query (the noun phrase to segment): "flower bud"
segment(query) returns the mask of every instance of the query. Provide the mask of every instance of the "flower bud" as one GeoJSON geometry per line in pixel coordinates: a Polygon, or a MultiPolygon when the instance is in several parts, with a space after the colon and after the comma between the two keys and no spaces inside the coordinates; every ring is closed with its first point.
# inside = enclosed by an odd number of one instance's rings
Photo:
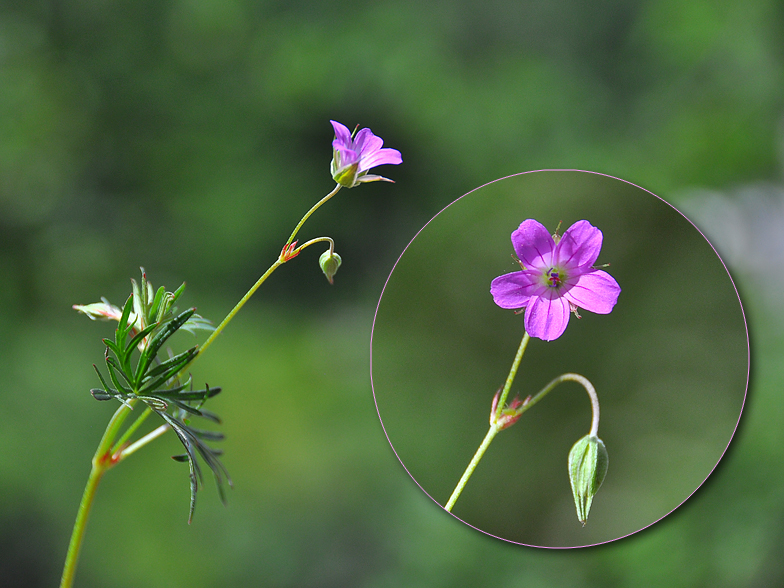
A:
{"type": "Polygon", "coordinates": [[[333,284],[333,277],[337,272],[342,262],[341,258],[337,253],[326,250],[319,258],[319,264],[330,284],[333,284]]]}
{"type": "Polygon", "coordinates": [[[600,487],[606,475],[608,467],[608,455],[604,443],[597,437],[589,434],[577,441],[570,451],[568,465],[570,480],[575,502],[578,519],[584,526],[587,520],[593,498],[600,487]]]}

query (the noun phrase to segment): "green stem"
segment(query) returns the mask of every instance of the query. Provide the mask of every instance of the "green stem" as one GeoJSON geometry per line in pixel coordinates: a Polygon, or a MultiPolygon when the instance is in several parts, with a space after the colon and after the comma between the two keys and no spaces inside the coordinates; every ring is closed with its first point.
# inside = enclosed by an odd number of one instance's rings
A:
{"type": "MultiPolygon", "coordinates": [[[[251,288],[219,325],[201,347],[196,357],[179,372],[182,373],[190,366],[192,362],[208,348],[226,326],[270,275],[281,265],[294,256],[290,253],[288,258],[284,259],[282,255],[276,260],[251,288]]],[[[341,185],[337,184],[333,190],[310,209],[302,218],[296,226],[286,243],[283,249],[291,244],[299,231],[309,217],[320,207],[335,195],[341,189],[341,185]]],[[[322,237],[310,241],[297,249],[297,252],[318,241],[329,240],[331,243],[331,250],[335,244],[327,237],[322,237]]]]}
{"type": "Polygon", "coordinates": [[[504,407],[513,382],[517,374],[518,368],[530,338],[529,334],[525,332],[518,349],[500,397],[498,403],[496,410],[496,417],[499,418],[504,407]]]}
{"type": "Polygon", "coordinates": [[[320,242],[329,242],[330,245],[329,250],[331,256],[334,252],[334,241],[329,237],[319,237],[310,240],[295,249],[297,255],[300,252],[310,246],[320,242]]]}
{"type": "Polygon", "coordinates": [[[198,356],[204,353],[221,332],[257,290],[276,269],[285,262],[278,258],[257,281],[229,313],[200,348],[197,356],[192,359],[190,363],[183,367],[180,373],[184,372],[198,356]]]}
{"type": "Polygon", "coordinates": [[[452,508],[462,492],[462,491],[493,439],[500,430],[500,427],[493,423],[490,428],[484,439],[450,497],[445,507],[448,512],[451,512],[452,508]]]}
{"type": "Polygon", "coordinates": [[[68,548],[61,581],[60,588],[70,588],[72,585],[89,514],[98,485],[104,473],[116,463],[112,459],[111,447],[124,421],[131,412],[127,405],[121,405],[110,420],[93,458],[91,471],[81,499],[68,548]]]}
{"type": "MultiPolygon", "coordinates": [[[[519,347],[502,393],[497,404],[496,411],[491,417],[490,429],[473,457],[446,504],[445,509],[450,512],[496,434],[503,428],[500,420],[502,411],[507,397],[529,339],[527,332],[519,347]]],[[[559,384],[566,381],[574,381],[580,383],[586,390],[590,398],[592,409],[592,421],[590,435],[597,436],[600,417],[598,397],[592,384],[584,377],[578,374],[566,373],[555,378],[534,396],[524,402],[515,413],[519,417],[543,398],[559,384]]]]}
{"type": "Polygon", "coordinates": [[[475,454],[453,492],[448,501],[445,509],[450,512],[461,493],[490,444],[496,435],[501,429],[497,423],[503,409],[523,356],[530,338],[529,334],[526,332],[523,337],[514,359],[498,402],[495,414],[495,418],[491,418],[491,425],[489,430],[482,443],[475,454]]]}
{"type": "Polygon", "coordinates": [[[581,384],[585,389],[589,396],[592,407],[592,422],[589,434],[593,436],[597,435],[598,431],[600,412],[598,397],[592,384],[588,379],[578,374],[570,373],[565,373],[555,378],[527,402],[517,412],[521,415],[526,411],[544,397],[559,384],[566,381],[574,381],[581,384]]]}
{"type": "Polygon", "coordinates": [[[299,222],[294,229],[286,243],[286,245],[291,244],[300,229],[306,221],[314,212],[335,195],[336,195],[342,186],[336,183],[336,187],[327,195],[312,207],[299,222]]]}
{"type": "Polygon", "coordinates": [[[120,451],[115,458],[117,462],[119,462],[135,452],[142,447],[167,432],[170,427],[168,424],[163,424],[146,435],[120,451]]]}
{"type": "MultiPolygon", "coordinates": [[[[121,426],[130,412],[130,407],[123,404],[114,414],[107,427],[92,461],[92,468],[79,507],[68,548],[60,588],[71,588],[89,514],[98,485],[104,473],[123,459],[167,431],[169,426],[161,426],[118,453],[118,450],[145,420],[150,412],[149,408],[133,423],[119,441],[115,442],[121,426]]],[[[186,371],[195,359],[205,351],[256,291],[279,266],[288,261],[301,250],[317,242],[330,241],[330,251],[334,251],[334,242],[329,237],[322,237],[309,241],[298,248],[295,253],[285,251],[309,217],[341,189],[341,185],[337,184],[335,188],[311,208],[296,225],[279,257],[263,274],[225,318],[200,348],[198,354],[180,370],[179,375],[186,371]]],[[[130,406],[136,402],[131,399],[130,406]]]]}
{"type": "Polygon", "coordinates": [[[146,407],[142,414],[134,422],[114,445],[111,450],[113,455],[117,453],[118,450],[132,435],[141,425],[152,412],[151,408],[146,407]]]}

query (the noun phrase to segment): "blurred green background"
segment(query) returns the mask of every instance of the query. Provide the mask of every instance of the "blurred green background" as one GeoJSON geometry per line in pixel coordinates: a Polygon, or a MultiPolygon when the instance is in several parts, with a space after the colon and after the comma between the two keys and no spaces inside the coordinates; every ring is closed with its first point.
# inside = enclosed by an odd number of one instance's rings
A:
{"type": "Polygon", "coordinates": [[[294,224],[315,200],[330,190],[331,119],[369,127],[403,153],[404,165],[378,170],[398,182],[345,190],[307,223],[302,236],[331,235],[345,263],[331,288],[318,270],[316,248],[280,269],[194,368],[194,377],[226,390],[210,406],[224,418],[226,462],[236,484],[224,509],[209,482],[200,495],[194,523],[188,527],[186,469],[168,458],[180,450],[172,437],[155,443],[106,476],[98,492],[77,577],[77,586],[448,587],[492,584],[499,587],[766,586],[784,583],[784,510],[781,289],[784,261],[780,118],[784,110],[784,10],[778,1],[637,1],[345,2],[3,0],[0,4],[0,412],[0,576],[8,587],[56,585],[89,461],[113,408],[89,397],[110,325],[89,322],[69,308],[76,303],[124,299],[142,264],[155,285],[189,282],[184,301],[215,321],[220,319],[276,256],[294,224]],[[752,339],[752,378],[743,419],[727,454],[703,488],[673,515],[634,537],[602,547],[565,551],[535,550],[493,540],[444,514],[405,473],[388,444],[376,415],[368,376],[370,327],[378,296],[395,259],[420,227],[454,198],[497,177],[538,168],[585,168],[635,182],[687,211],[727,257],[743,298],[752,339]]]}
{"type": "Polygon", "coordinates": [[[531,339],[509,397],[534,395],[560,373],[575,372],[589,378],[598,392],[601,408],[599,435],[609,451],[611,470],[591,509],[589,524],[583,529],[577,519],[565,464],[572,445],[590,431],[591,419],[590,399],[577,383],[563,383],[492,443],[453,510],[456,516],[490,534],[524,544],[557,547],[591,545],[623,537],[656,522],[688,498],[716,466],[735,431],[746,394],[749,360],[746,327],[737,293],[720,259],[696,228],[677,211],[645,190],[605,175],[574,171],[542,171],[505,178],[469,193],[436,216],[407,247],[386,284],[374,323],[372,346],[372,382],[380,416],[395,451],[413,478],[440,504],[444,505],[487,431],[493,393],[502,388],[523,333],[523,316],[496,306],[489,291],[492,278],[520,269],[512,260],[510,234],[526,216],[538,219],[552,231],[562,221],[560,235],[575,221],[587,218],[603,232],[604,240],[598,263],[611,262],[610,272],[623,288],[617,305],[607,317],[581,311],[582,319],[571,319],[564,335],[551,342],[531,339]]]}

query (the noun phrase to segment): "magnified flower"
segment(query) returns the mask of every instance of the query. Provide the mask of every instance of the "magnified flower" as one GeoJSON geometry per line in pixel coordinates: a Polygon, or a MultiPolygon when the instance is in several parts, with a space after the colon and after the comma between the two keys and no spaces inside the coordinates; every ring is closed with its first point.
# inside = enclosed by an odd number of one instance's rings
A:
{"type": "Polygon", "coordinates": [[[370,169],[379,165],[390,164],[396,165],[402,163],[402,156],[398,150],[389,148],[382,148],[384,140],[373,134],[369,128],[360,129],[356,136],[349,132],[348,128],[336,121],[330,121],[335,131],[335,138],[333,142],[333,158],[331,164],[331,172],[334,180],[343,186],[349,188],[354,187],[362,183],[382,180],[391,182],[392,180],[376,175],[366,175],[370,169]]]}
{"type": "Polygon", "coordinates": [[[549,341],[560,337],[565,330],[571,312],[578,316],[577,309],[581,308],[599,314],[607,314],[612,311],[621,290],[615,279],[606,272],[593,268],[601,249],[603,236],[601,231],[584,220],[576,222],[561,237],[551,236],[545,227],[536,220],[527,219],[510,236],[522,270],[497,277],[491,282],[491,293],[497,306],[507,309],[525,308],[525,328],[530,336],[549,341]]]}

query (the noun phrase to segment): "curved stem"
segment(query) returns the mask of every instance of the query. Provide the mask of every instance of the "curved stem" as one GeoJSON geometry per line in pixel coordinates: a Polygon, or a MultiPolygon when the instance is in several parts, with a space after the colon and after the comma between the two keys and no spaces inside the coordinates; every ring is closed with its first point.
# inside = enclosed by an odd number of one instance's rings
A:
{"type": "MultiPolygon", "coordinates": [[[[185,372],[195,359],[207,349],[227,325],[270,275],[281,265],[293,257],[292,252],[289,252],[286,257],[282,252],[280,257],[276,260],[251,288],[230,312],[205,342],[200,349],[198,354],[187,364],[180,370],[180,374],[185,372]]],[[[288,246],[292,243],[298,232],[310,216],[320,207],[335,195],[343,187],[336,183],[336,187],[311,208],[301,219],[291,234],[284,247],[284,253],[288,246]]],[[[298,252],[310,245],[318,241],[329,240],[331,243],[331,250],[334,246],[332,240],[327,237],[322,237],[308,242],[296,250],[298,252]]]]}
{"type": "Polygon", "coordinates": [[[70,588],[72,585],[78,561],[79,554],[85,531],[88,517],[96,490],[105,470],[104,468],[97,468],[93,466],[81,499],[77,515],[67,553],[63,573],[61,579],[60,588],[70,588]]]}
{"type": "Polygon", "coordinates": [[[521,415],[545,396],[554,388],[559,384],[566,381],[574,381],[581,384],[585,389],[589,395],[592,407],[592,422],[589,434],[597,437],[600,413],[598,397],[592,384],[588,379],[578,374],[570,373],[565,373],[555,378],[520,408],[518,412],[521,415]]]}
{"type": "Polygon", "coordinates": [[[300,229],[309,217],[320,207],[335,195],[336,195],[342,186],[336,183],[336,187],[327,195],[323,198],[311,208],[299,222],[294,229],[286,243],[287,246],[292,242],[300,229]]]}
{"type": "MultiPolygon", "coordinates": [[[[491,419],[491,426],[485,438],[472,459],[444,508],[450,512],[461,493],[496,434],[504,428],[503,423],[499,420],[504,402],[518,365],[527,343],[526,335],[523,340],[517,354],[504,391],[499,401],[495,419],[491,419]]],[[[566,381],[574,381],[580,383],[586,390],[590,398],[592,409],[592,421],[590,435],[597,437],[600,413],[598,397],[592,384],[588,379],[578,374],[570,373],[565,373],[554,379],[535,395],[522,404],[516,413],[518,418],[525,412],[542,399],[559,384],[566,381]]]]}
{"type": "Polygon", "coordinates": [[[334,252],[334,240],[329,237],[319,237],[310,240],[305,243],[301,245],[295,250],[297,254],[308,247],[317,243],[322,242],[329,242],[330,245],[329,250],[331,256],[334,252]]]}
{"type": "Polygon", "coordinates": [[[501,430],[496,424],[492,424],[482,443],[475,454],[457,485],[444,508],[450,513],[461,492],[470,478],[479,462],[495,436],[501,430]]]}

